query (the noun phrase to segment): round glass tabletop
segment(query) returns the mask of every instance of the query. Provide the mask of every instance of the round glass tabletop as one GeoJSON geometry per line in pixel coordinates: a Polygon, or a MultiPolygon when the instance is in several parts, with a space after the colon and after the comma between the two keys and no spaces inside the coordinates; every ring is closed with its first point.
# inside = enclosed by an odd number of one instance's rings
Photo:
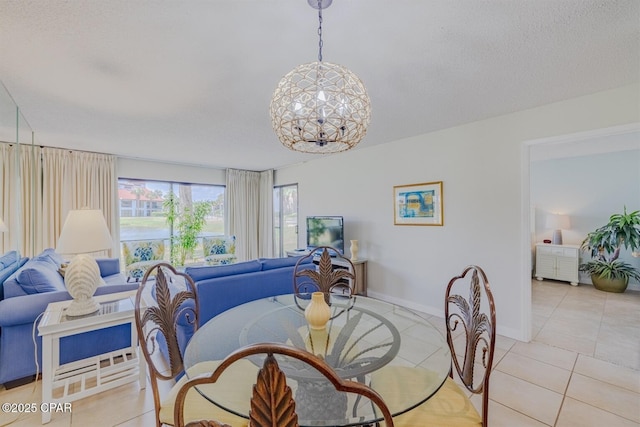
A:
{"type": "MultiPolygon", "coordinates": [[[[221,360],[240,347],[253,343],[278,342],[305,349],[322,358],[343,378],[370,384],[371,373],[382,372],[393,365],[416,368],[415,383],[411,388],[411,393],[404,393],[401,387],[389,402],[389,410],[395,415],[415,407],[435,393],[443,383],[450,369],[451,357],[446,341],[441,333],[424,318],[407,309],[372,298],[357,296],[354,301],[340,296],[332,297],[331,308],[334,315],[324,330],[314,330],[309,328],[303,312],[297,305],[293,295],[284,295],[258,300],[235,307],[215,317],[200,327],[190,340],[185,352],[184,359],[187,376],[202,372],[195,368],[200,362],[221,360]]],[[[278,363],[287,376],[287,380],[294,393],[300,426],[340,425],[345,426],[380,421],[379,414],[367,399],[360,399],[337,392],[321,374],[295,360],[278,355],[278,363]]],[[[226,384],[233,383],[233,390],[213,386],[199,387],[200,393],[215,404],[237,415],[248,417],[250,403],[246,393],[233,393],[234,390],[251,390],[255,376],[236,373],[235,378],[221,379],[226,384]]],[[[252,357],[250,366],[255,367],[255,374],[262,365],[262,357],[252,357]]]]}

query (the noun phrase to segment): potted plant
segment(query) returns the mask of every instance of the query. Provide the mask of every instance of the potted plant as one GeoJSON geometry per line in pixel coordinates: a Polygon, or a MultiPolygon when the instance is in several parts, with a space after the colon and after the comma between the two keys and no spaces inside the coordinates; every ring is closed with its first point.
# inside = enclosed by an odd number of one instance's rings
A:
{"type": "Polygon", "coordinates": [[[592,258],[589,262],[581,264],[579,269],[590,274],[594,286],[600,290],[612,292],[625,292],[630,278],[640,281],[640,272],[632,265],[619,259],[620,252],[622,247],[634,251],[640,247],[640,211],[634,211],[627,214],[626,205],[622,214],[612,214],[607,224],[589,233],[581,245],[581,249],[590,252],[592,258]]]}

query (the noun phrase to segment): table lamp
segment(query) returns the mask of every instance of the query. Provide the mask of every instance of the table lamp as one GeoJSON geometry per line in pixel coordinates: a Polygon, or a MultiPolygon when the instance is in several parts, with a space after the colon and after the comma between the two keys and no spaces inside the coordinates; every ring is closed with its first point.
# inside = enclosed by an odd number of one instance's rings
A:
{"type": "Polygon", "coordinates": [[[552,244],[562,245],[562,229],[566,230],[570,228],[570,221],[568,215],[560,214],[548,214],[546,221],[546,227],[549,229],[553,229],[552,244]]]}
{"type": "Polygon", "coordinates": [[[65,285],[69,293],[74,299],[66,310],[66,315],[71,316],[85,315],[99,310],[99,304],[92,298],[100,282],[100,270],[95,258],[87,254],[88,253],[111,249],[113,242],[104,217],[101,211],[85,208],[80,210],[71,210],[68,214],[59,237],[56,252],[63,254],[74,254],[75,256],[70,262],[65,272],[65,285]]]}

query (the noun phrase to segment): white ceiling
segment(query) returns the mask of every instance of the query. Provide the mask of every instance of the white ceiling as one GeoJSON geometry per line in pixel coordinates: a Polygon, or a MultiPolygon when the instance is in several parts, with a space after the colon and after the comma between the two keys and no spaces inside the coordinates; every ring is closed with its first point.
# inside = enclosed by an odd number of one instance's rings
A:
{"type": "MultiPolygon", "coordinates": [[[[317,12],[303,0],[193,0],[189,1],[91,0],[0,0],[0,78],[35,132],[37,144],[110,153],[121,156],[220,167],[260,170],[296,163],[317,157],[288,151],[280,144],[271,128],[268,109],[271,96],[280,78],[297,65],[317,60],[317,12]]],[[[336,0],[324,13],[323,60],[347,66],[364,81],[372,101],[372,121],[366,136],[357,149],[633,83],[640,81],[640,0],[336,0]]]]}

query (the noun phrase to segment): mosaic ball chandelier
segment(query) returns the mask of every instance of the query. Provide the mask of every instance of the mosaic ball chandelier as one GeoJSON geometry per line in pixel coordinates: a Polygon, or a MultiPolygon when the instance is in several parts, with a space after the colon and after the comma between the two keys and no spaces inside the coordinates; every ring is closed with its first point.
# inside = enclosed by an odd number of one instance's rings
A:
{"type": "Polygon", "coordinates": [[[270,106],[270,112],[273,129],[283,145],[292,150],[309,153],[333,153],[348,150],[360,142],[366,133],[371,113],[370,100],[363,83],[355,74],[343,66],[322,61],[322,11],[331,5],[332,0],[307,0],[310,6],[318,10],[319,25],[318,29],[319,41],[318,61],[300,65],[284,76],[274,92],[270,106]]]}

